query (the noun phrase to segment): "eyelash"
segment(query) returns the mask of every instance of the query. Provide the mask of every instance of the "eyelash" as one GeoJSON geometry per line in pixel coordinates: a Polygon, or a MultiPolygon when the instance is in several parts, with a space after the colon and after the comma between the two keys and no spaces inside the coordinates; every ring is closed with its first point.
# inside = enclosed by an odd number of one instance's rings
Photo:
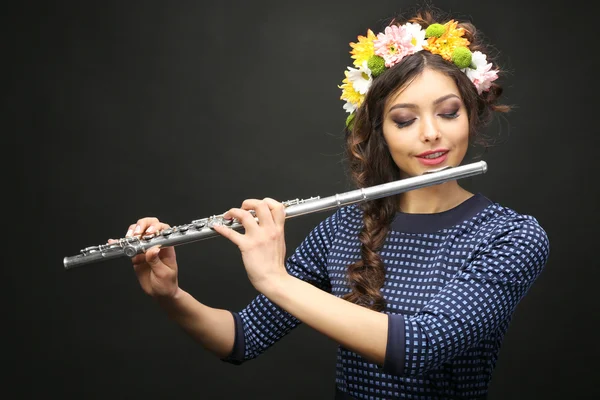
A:
{"type": "MultiPolygon", "coordinates": [[[[447,119],[454,119],[458,117],[459,116],[458,111],[458,109],[451,113],[442,114],[438,114],[447,119]]],[[[412,119],[408,121],[399,122],[395,122],[395,125],[399,128],[407,127],[413,123],[415,119],[412,119]]]]}

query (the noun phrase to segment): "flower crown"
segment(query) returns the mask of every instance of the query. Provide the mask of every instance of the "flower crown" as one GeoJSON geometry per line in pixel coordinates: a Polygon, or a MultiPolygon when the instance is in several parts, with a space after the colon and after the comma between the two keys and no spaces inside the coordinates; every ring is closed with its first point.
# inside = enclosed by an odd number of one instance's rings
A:
{"type": "Polygon", "coordinates": [[[451,20],[444,24],[435,23],[430,25],[424,30],[419,24],[409,22],[399,26],[393,25],[386,27],[384,32],[376,35],[369,29],[366,36],[358,36],[358,43],[349,43],[352,48],[350,52],[355,68],[349,67],[344,71],[345,77],[339,87],[343,91],[340,99],[346,101],[343,107],[350,114],[346,121],[346,126],[350,125],[356,111],[362,104],[374,78],[398,63],[405,57],[420,51],[426,50],[434,54],[438,54],[446,60],[453,62],[474,84],[479,94],[490,89],[493,81],[498,78],[498,70],[492,69],[492,64],[487,62],[486,55],[478,51],[471,52],[468,47],[470,43],[464,36],[464,28],[457,28],[457,21],[451,20]]]}

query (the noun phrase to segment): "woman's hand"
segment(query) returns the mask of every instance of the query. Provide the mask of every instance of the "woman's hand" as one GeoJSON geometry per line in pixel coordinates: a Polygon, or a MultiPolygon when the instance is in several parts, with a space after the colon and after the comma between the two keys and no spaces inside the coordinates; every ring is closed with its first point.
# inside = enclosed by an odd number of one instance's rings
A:
{"type": "MultiPolygon", "coordinates": [[[[149,295],[158,299],[162,299],[174,297],[178,290],[177,266],[175,250],[172,246],[161,248],[155,246],[148,249],[145,253],[139,254],[131,258],[136,275],[141,286],[144,292],[149,295]]],[[[170,227],[169,225],[161,222],[156,217],[146,217],[129,226],[126,237],[137,236],[145,236],[170,227]]],[[[113,243],[118,241],[111,239],[107,243],[113,243]]]]}
{"type": "Polygon", "coordinates": [[[214,230],[237,245],[240,250],[247,274],[252,284],[258,291],[263,292],[264,288],[275,279],[286,276],[285,262],[286,250],[284,235],[285,214],[284,205],[268,197],[262,200],[252,199],[245,200],[240,208],[232,208],[223,215],[225,219],[235,218],[243,225],[245,230],[244,234],[238,232],[225,226],[215,226],[214,230]],[[254,210],[258,223],[254,217],[248,210],[254,210]]]}

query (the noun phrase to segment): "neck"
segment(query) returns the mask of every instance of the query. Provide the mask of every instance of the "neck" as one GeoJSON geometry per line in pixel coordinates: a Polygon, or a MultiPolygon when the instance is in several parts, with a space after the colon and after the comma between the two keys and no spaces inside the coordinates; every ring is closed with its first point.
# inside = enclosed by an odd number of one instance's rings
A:
{"type": "Polygon", "coordinates": [[[454,208],[469,198],[473,196],[473,194],[460,187],[456,180],[409,191],[401,194],[399,204],[399,210],[405,213],[412,214],[429,214],[442,212],[454,208]]]}

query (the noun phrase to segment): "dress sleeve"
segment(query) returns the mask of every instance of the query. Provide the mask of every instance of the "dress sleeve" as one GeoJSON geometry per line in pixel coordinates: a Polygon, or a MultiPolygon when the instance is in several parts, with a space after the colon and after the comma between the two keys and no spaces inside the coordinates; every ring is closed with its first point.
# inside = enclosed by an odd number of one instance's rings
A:
{"type": "Polygon", "coordinates": [[[478,343],[487,335],[497,329],[502,322],[510,319],[517,305],[543,270],[549,255],[549,241],[546,233],[532,216],[520,216],[509,221],[494,232],[479,250],[475,252],[452,280],[415,315],[407,317],[397,314],[389,315],[388,340],[383,371],[394,375],[417,376],[435,368],[461,354],[478,343]]]}
{"type": "MultiPolygon", "coordinates": [[[[233,352],[223,361],[238,365],[261,354],[302,322],[269,300],[266,296],[260,294],[238,313],[233,312],[236,330],[233,352]]],[[[344,208],[341,208],[314,228],[286,261],[286,268],[289,274],[307,282],[327,292],[331,292],[331,285],[327,271],[327,261],[328,253],[338,228],[339,221],[342,217],[344,208]]]]}

